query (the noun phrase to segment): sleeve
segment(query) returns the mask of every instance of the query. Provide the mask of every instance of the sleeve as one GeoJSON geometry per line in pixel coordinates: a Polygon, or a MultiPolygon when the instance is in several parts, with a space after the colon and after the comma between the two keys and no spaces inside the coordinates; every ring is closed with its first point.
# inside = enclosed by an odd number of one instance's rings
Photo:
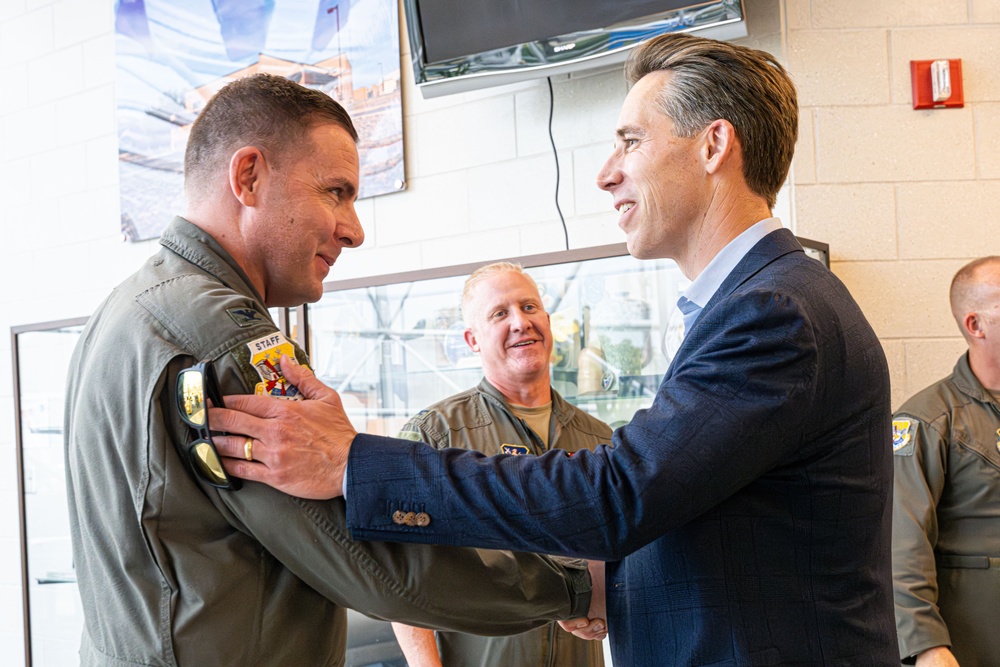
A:
{"type": "Polygon", "coordinates": [[[348,521],[356,538],[469,545],[569,555],[608,561],[618,560],[722,502],[794,452],[802,443],[816,392],[817,344],[811,323],[793,299],[756,289],[702,314],[700,341],[680,359],[659,388],[653,404],[614,433],[613,446],[568,455],[556,449],[540,457],[486,457],[478,453],[449,450],[437,452],[421,445],[360,434],[350,450],[348,470],[348,521]],[[411,505],[423,507],[433,520],[425,527],[396,526],[390,518],[394,509],[411,505]]]}
{"type": "Polygon", "coordinates": [[[448,435],[448,428],[440,414],[433,410],[421,410],[402,427],[397,435],[397,438],[414,442],[424,442],[438,449],[443,449],[449,447],[448,435]]]}
{"type": "Polygon", "coordinates": [[[910,415],[900,414],[893,418],[894,470],[892,553],[894,599],[900,655],[904,661],[929,648],[937,646],[951,646],[950,636],[946,625],[937,608],[938,589],[934,551],[938,536],[936,508],[946,483],[948,442],[936,429],[910,415]]]}
{"type": "MultiPolygon", "coordinates": [[[[590,582],[585,563],[558,563],[549,558],[530,554],[500,553],[471,549],[374,542],[362,543],[352,540],[347,530],[343,500],[320,502],[297,499],[258,483],[246,482],[239,491],[221,491],[205,486],[217,506],[233,526],[254,538],[287,569],[330,600],[373,617],[427,627],[490,635],[520,633],[549,621],[585,616],[590,603],[590,582]]],[[[252,391],[255,372],[244,365],[260,366],[260,360],[250,359],[237,350],[216,360],[216,371],[224,394],[252,391]]],[[[290,396],[298,393],[271,364],[256,385],[257,391],[290,396]]],[[[295,355],[305,359],[298,348],[295,355]]]]}

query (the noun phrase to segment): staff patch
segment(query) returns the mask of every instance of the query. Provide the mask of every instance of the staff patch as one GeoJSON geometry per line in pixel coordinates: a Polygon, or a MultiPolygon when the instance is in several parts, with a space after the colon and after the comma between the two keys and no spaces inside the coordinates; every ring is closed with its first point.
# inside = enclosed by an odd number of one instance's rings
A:
{"type": "Polygon", "coordinates": [[[255,395],[267,395],[288,400],[302,400],[303,398],[297,387],[288,383],[280,371],[280,359],[283,354],[295,359],[295,348],[279,331],[264,337],[248,342],[247,347],[250,352],[250,363],[261,380],[255,387],[255,395]]]}
{"type": "Polygon", "coordinates": [[[906,419],[892,421],[892,433],[893,453],[901,455],[912,454],[912,447],[907,451],[902,451],[912,443],[912,429],[913,425],[911,421],[906,419]]]}

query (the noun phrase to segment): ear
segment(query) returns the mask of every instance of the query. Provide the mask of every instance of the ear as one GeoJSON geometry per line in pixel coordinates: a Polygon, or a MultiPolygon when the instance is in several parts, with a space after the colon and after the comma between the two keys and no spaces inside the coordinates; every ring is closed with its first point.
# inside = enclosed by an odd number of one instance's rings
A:
{"type": "Polygon", "coordinates": [[[263,154],[258,148],[251,146],[246,146],[237,150],[232,156],[229,167],[229,184],[232,192],[237,200],[245,206],[252,207],[257,205],[260,195],[260,190],[267,173],[267,165],[263,154]]]}
{"type": "Polygon", "coordinates": [[[481,350],[476,341],[476,337],[472,329],[468,328],[464,332],[464,339],[467,344],[473,351],[478,353],[481,350]]]}
{"type": "Polygon", "coordinates": [[[729,121],[722,119],[714,120],[703,132],[705,136],[702,155],[707,173],[714,174],[719,173],[722,167],[726,164],[737,149],[738,141],[734,127],[729,121]]]}
{"type": "Polygon", "coordinates": [[[962,325],[969,338],[984,338],[985,334],[979,316],[978,312],[971,312],[966,314],[962,321],[962,325]]]}

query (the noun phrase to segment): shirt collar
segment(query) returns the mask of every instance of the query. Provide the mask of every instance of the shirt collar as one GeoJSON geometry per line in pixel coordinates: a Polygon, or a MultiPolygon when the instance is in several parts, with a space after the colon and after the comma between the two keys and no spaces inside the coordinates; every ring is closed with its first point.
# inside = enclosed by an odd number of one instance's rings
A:
{"type": "Polygon", "coordinates": [[[182,217],[176,216],[164,231],[160,239],[160,245],[166,247],[219,280],[229,287],[240,292],[249,292],[263,305],[264,300],[243,269],[229,253],[209,233],[182,217]]]}
{"type": "Polygon", "coordinates": [[[709,263],[706,267],[683,293],[683,296],[701,308],[706,305],[727,277],[756,243],[772,232],[782,228],[781,220],[772,216],[756,223],[727,244],[709,263]]]}

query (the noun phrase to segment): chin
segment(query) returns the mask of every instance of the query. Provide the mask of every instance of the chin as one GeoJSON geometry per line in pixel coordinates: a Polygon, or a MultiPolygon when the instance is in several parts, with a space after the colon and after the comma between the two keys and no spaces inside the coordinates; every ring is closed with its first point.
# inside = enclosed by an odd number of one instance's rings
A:
{"type": "Polygon", "coordinates": [[[632,239],[627,239],[626,242],[627,250],[631,256],[637,259],[650,259],[649,255],[647,252],[639,242],[632,239]]]}
{"type": "Polygon", "coordinates": [[[307,295],[302,296],[297,305],[301,305],[304,303],[314,303],[320,300],[323,295],[323,290],[321,284],[315,291],[311,292],[307,295]]]}

